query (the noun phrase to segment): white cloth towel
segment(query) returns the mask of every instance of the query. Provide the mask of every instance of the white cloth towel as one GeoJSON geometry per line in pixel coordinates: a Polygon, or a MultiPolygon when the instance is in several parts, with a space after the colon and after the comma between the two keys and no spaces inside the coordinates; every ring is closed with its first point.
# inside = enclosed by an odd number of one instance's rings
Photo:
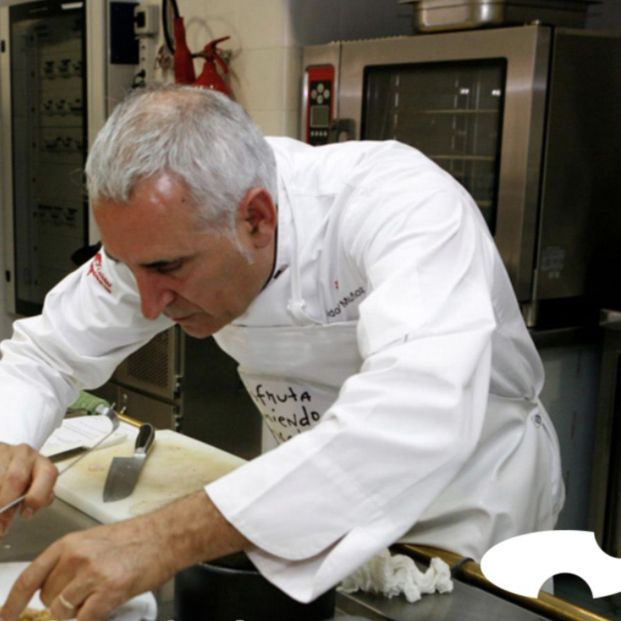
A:
{"type": "Polygon", "coordinates": [[[396,555],[392,556],[388,550],[384,550],[364,564],[342,582],[339,588],[342,592],[351,593],[359,590],[383,595],[390,598],[403,593],[408,602],[412,603],[420,600],[423,594],[440,593],[447,593],[453,591],[453,583],[451,579],[449,566],[438,557],[432,558],[429,568],[424,572],[420,571],[412,559],[404,555],[396,555]]]}

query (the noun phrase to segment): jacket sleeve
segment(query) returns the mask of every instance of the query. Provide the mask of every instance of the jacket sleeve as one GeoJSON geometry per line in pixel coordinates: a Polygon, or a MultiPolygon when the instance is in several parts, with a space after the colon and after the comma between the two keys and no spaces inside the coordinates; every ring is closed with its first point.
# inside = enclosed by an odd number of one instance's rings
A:
{"type": "Polygon", "coordinates": [[[490,379],[491,339],[495,323],[491,294],[493,242],[467,194],[447,183],[412,188],[406,179],[389,178],[360,189],[353,198],[356,208],[344,213],[343,240],[357,269],[366,276],[369,293],[359,308],[358,343],[364,362],[359,372],[346,380],[335,402],[315,428],[292,439],[206,487],[206,491],[221,511],[255,546],[249,555],[265,576],[296,599],[309,602],[408,531],[464,465],[479,439],[486,406],[490,379]]]}
{"type": "Polygon", "coordinates": [[[139,297],[131,274],[125,266],[113,262],[102,251],[88,263],[69,275],[50,291],[46,297],[41,315],[16,321],[12,338],[0,344],[0,401],[2,405],[0,431],[0,441],[10,443],[27,443],[39,449],[54,428],[59,425],[68,405],[76,399],[80,390],[94,388],[105,383],[122,360],[171,323],[166,318],[148,322],[141,316],[139,297]]]}

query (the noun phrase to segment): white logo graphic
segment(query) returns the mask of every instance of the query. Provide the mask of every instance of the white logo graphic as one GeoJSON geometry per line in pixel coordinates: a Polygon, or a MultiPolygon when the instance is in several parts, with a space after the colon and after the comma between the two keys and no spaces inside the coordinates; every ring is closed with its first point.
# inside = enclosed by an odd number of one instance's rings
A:
{"type": "Polygon", "coordinates": [[[593,598],[603,597],[621,592],[621,559],[613,557],[603,552],[597,543],[594,533],[586,531],[560,530],[537,532],[518,536],[499,543],[486,552],[481,561],[481,569],[488,580],[505,590],[527,597],[537,597],[541,586],[550,578],[558,574],[573,574],[581,578],[589,585],[593,598]]]}

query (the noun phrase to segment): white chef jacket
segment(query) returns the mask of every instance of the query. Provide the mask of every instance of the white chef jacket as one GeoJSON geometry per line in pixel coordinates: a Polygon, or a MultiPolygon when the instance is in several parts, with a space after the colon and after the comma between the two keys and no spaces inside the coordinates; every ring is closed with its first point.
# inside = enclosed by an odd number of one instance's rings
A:
{"type": "MultiPolygon", "coordinates": [[[[275,153],[279,175],[279,228],[275,269],[270,281],[235,326],[296,326],[289,307],[292,262],[298,265],[306,313],[320,323],[356,321],[358,346],[363,366],[344,383],[325,421],[205,488],[220,510],[255,546],[250,555],[267,578],[303,602],[314,598],[378,550],[400,538],[451,548],[450,525],[437,531],[439,539],[416,535],[416,522],[441,521],[433,502],[458,479],[468,486],[467,470],[483,434],[497,432],[485,430],[486,411],[500,399],[507,412],[513,403],[539,423],[544,412],[537,400],[544,379],[541,362],[523,323],[508,277],[477,206],[456,181],[417,151],[395,142],[355,142],[316,148],[285,138],[269,139],[275,153]],[[293,216],[304,238],[293,240],[293,216]]],[[[101,255],[63,280],[46,298],[43,316],[16,321],[13,339],[1,344],[0,401],[4,404],[1,440],[42,445],[80,390],[105,383],[120,361],[171,324],[165,317],[151,322],[140,316],[139,296],[129,269],[101,255]]],[[[555,432],[547,419],[546,434],[552,435],[550,455],[532,454],[539,490],[532,500],[520,492],[522,501],[531,507],[532,522],[515,524],[507,508],[506,528],[494,528],[487,543],[528,530],[552,527],[563,502],[555,432]]],[[[476,557],[484,551],[463,545],[452,549],[476,557]]],[[[490,468],[502,471],[505,455],[499,454],[490,468]]],[[[512,496],[506,487],[495,496],[512,496]]]]}

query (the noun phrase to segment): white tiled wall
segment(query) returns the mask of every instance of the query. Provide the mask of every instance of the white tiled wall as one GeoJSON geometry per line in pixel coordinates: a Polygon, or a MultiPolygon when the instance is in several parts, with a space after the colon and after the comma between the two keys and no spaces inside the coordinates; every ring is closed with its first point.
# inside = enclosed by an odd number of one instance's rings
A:
{"type": "MultiPolygon", "coordinates": [[[[236,97],[266,134],[297,136],[298,126],[300,59],[300,50],[293,39],[289,16],[289,0],[217,0],[207,3],[196,0],[189,0],[178,3],[185,18],[188,45],[192,51],[198,50],[211,40],[227,35],[232,38],[222,44],[222,49],[231,52],[231,84],[236,97]]],[[[202,61],[196,61],[195,68],[198,75],[202,67],[202,61]]]]}

